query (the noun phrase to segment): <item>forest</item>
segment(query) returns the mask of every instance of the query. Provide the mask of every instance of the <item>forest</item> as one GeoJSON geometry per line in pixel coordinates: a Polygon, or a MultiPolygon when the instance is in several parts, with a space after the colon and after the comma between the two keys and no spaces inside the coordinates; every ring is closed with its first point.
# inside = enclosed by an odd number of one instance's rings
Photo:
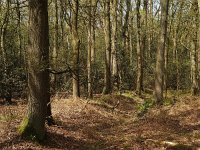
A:
{"type": "Polygon", "coordinates": [[[5,150],[19,149],[36,150],[130,150],[200,150],[200,0],[0,0],[0,149],[5,150]]]}

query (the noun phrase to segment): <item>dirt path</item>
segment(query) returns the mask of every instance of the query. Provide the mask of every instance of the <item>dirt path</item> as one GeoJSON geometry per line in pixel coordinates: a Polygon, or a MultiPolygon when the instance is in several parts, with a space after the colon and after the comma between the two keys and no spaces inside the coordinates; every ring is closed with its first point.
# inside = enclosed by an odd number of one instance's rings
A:
{"type": "Polygon", "coordinates": [[[194,97],[185,97],[179,100],[175,105],[165,106],[158,108],[154,107],[149,109],[147,113],[143,115],[139,115],[138,105],[142,102],[136,98],[134,99],[123,96],[118,96],[107,96],[94,101],[80,100],[75,101],[70,99],[54,100],[52,104],[53,115],[58,125],[51,127],[47,127],[47,138],[42,145],[20,139],[16,132],[17,127],[22,119],[26,109],[26,105],[22,104],[11,106],[0,106],[0,149],[49,149],[90,150],[116,150],[120,149],[129,150],[136,150],[151,149],[149,150],[174,149],[178,148],[181,149],[197,149],[200,145],[200,98],[194,97]],[[176,148],[171,145],[178,145],[176,148]]]}

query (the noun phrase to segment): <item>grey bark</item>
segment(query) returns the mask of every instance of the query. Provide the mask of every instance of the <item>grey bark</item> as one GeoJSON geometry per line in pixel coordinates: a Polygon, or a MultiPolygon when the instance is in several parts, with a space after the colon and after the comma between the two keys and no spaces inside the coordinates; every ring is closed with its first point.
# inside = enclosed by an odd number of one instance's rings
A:
{"type": "Polygon", "coordinates": [[[110,0],[105,0],[104,3],[104,26],[105,42],[105,47],[106,45],[105,54],[105,75],[104,79],[105,85],[104,84],[103,94],[110,94],[112,89],[111,84],[111,30],[110,13],[110,0]]]}
{"type": "Polygon", "coordinates": [[[79,97],[80,97],[80,93],[79,72],[79,56],[80,42],[78,32],[78,21],[79,5],[79,0],[73,0],[72,3],[72,21],[71,25],[72,41],[73,57],[73,98],[75,99],[79,97]]]}
{"type": "Polygon", "coordinates": [[[158,104],[162,104],[163,102],[163,98],[164,80],[164,58],[165,48],[167,33],[167,26],[168,10],[169,0],[160,0],[161,8],[161,25],[160,38],[157,51],[156,60],[155,84],[155,95],[156,103],[158,104]]]}
{"type": "Polygon", "coordinates": [[[29,1],[29,45],[27,55],[28,53],[28,88],[29,92],[28,101],[28,113],[27,117],[24,121],[21,128],[21,134],[27,136],[34,136],[40,140],[43,140],[45,136],[45,121],[47,109],[46,103],[50,101],[49,70],[48,72],[49,64],[49,49],[48,26],[48,0],[35,0],[33,1],[29,1]]]}

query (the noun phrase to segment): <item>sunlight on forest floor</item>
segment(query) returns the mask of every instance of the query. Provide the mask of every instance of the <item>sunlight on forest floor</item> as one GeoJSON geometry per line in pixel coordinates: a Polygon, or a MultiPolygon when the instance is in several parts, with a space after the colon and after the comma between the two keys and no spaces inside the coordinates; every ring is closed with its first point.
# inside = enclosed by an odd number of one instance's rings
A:
{"type": "Polygon", "coordinates": [[[87,149],[95,150],[132,149],[136,150],[149,149],[173,149],[192,149],[198,149],[200,145],[200,98],[196,97],[186,96],[179,98],[173,103],[166,103],[166,105],[158,107],[153,105],[151,95],[144,95],[141,99],[132,93],[128,92],[122,95],[114,94],[116,95],[98,96],[92,100],[86,100],[82,99],[78,100],[66,99],[55,99],[52,103],[52,107],[53,115],[58,125],[47,127],[47,139],[40,146],[39,144],[21,139],[16,132],[17,128],[25,113],[26,109],[26,104],[19,102],[14,105],[8,106],[4,105],[0,105],[0,149],[67,149],[71,150],[75,149],[89,150],[87,149]]]}

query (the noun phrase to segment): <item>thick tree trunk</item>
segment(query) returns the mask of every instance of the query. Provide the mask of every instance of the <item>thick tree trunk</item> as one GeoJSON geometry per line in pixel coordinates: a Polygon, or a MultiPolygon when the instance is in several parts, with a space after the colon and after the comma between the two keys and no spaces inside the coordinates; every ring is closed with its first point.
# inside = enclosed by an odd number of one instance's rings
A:
{"type": "Polygon", "coordinates": [[[160,39],[157,51],[156,62],[155,82],[155,93],[156,103],[158,104],[162,104],[163,102],[163,98],[164,74],[164,58],[165,48],[167,33],[167,24],[168,10],[169,0],[160,0],[161,8],[161,28],[160,39]]]}
{"type": "Polygon", "coordinates": [[[49,68],[49,49],[48,26],[48,0],[35,0],[33,1],[29,1],[29,38],[28,59],[28,87],[29,91],[28,104],[28,114],[20,126],[19,131],[23,136],[35,136],[39,140],[43,140],[45,136],[45,121],[47,108],[46,104],[50,99],[49,73],[47,68],[49,68]]]}
{"type": "Polygon", "coordinates": [[[72,40],[73,57],[73,98],[75,99],[79,97],[80,97],[80,93],[79,76],[79,54],[80,42],[78,34],[78,20],[79,4],[79,0],[73,0],[72,5],[72,22],[71,26],[72,40]]]}
{"type": "Polygon", "coordinates": [[[111,31],[110,14],[110,0],[105,0],[104,5],[104,14],[105,12],[104,19],[104,24],[105,42],[106,47],[105,52],[105,76],[104,81],[105,83],[103,91],[103,94],[110,94],[112,90],[111,87],[111,31]]]}

